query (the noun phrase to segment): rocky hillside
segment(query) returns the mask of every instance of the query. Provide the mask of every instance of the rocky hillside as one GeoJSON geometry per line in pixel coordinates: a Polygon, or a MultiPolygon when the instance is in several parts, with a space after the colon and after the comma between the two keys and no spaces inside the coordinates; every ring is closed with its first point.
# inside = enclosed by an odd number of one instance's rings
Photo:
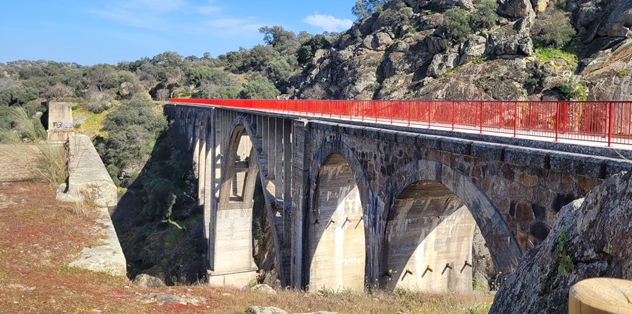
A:
{"type": "Polygon", "coordinates": [[[393,0],[386,3],[381,11],[358,21],[326,49],[317,50],[312,59],[301,74],[293,78],[287,92],[291,98],[367,99],[495,99],[500,100],[595,99],[632,100],[632,90],[628,89],[632,63],[632,33],[629,29],[632,19],[628,13],[632,8],[632,1],[572,0],[501,0],[497,2],[481,0],[393,0]]]}
{"type": "Polygon", "coordinates": [[[568,295],[570,287],[582,279],[596,277],[620,278],[632,280],[632,247],[629,242],[632,217],[632,172],[612,176],[590,192],[585,199],[577,200],[562,208],[548,238],[532,251],[521,263],[515,273],[507,277],[497,294],[490,313],[568,313],[568,295]]]}

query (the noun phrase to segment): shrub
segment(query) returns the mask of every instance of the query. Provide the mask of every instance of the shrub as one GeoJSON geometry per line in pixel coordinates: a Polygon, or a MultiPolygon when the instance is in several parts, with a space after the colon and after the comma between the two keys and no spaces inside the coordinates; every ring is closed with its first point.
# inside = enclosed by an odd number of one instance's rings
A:
{"type": "Polygon", "coordinates": [[[173,206],[176,202],[177,197],[176,194],[177,189],[172,181],[162,178],[154,178],[146,181],[144,184],[144,191],[146,195],[144,199],[145,203],[143,210],[143,214],[150,219],[161,220],[168,219],[171,217],[173,206]]]}
{"type": "Polygon", "coordinates": [[[481,29],[485,29],[490,28],[495,25],[498,18],[496,11],[498,8],[498,4],[493,0],[483,0],[476,8],[471,17],[471,26],[475,31],[481,29]]]}
{"type": "Polygon", "coordinates": [[[276,99],[277,96],[280,95],[280,91],[276,89],[276,88],[270,81],[260,74],[256,74],[244,87],[240,94],[241,98],[246,99],[276,99]]]}
{"type": "Polygon", "coordinates": [[[565,12],[560,10],[553,10],[543,14],[543,19],[538,19],[535,24],[532,30],[533,39],[538,44],[545,47],[551,47],[560,48],[568,44],[576,33],[575,29],[571,25],[569,16],[567,16],[565,12]]]}
{"type": "Polygon", "coordinates": [[[103,122],[103,130],[107,132],[109,136],[106,138],[97,137],[95,140],[97,149],[102,158],[108,166],[108,170],[113,178],[119,178],[125,166],[136,160],[143,160],[147,158],[152,149],[152,143],[157,136],[167,125],[165,117],[156,112],[154,103],[146,97],[140,94],[136,94],[129,101],[124,101],[122,105],[108,114],[103,122]],[[114,176],[113,172],[119,168],[119,173],[114,176]]]}
{"type": "Polygon", "coordinates": [[[470,22],[470,17],[467,11],[463,9],[459,8],[453,8],[446,11],[444,15],[444,25],[449,36],[455,41],[459,43],[464,42],[469,34],[471,34],[472,30],[469,24],[470,22]]]}

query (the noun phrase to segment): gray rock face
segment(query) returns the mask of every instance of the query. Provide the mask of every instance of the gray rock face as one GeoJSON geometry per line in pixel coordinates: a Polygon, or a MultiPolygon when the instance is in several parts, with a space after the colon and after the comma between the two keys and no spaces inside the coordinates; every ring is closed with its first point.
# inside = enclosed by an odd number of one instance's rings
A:
{"type": "Polygon", "coordinates": [[[500,5],[497,12],[499,15],[511,18],[516,18],[525,17],[529,15],[533,15],[534,13],[533,8],[531,4],[531,1],[527,0],[501,0],[500,5]]]}
{"type": "Polygon", "coordinates": [[[473,60],[483,55],[486,49],[486,43],[487,41],[485,37],[475,35],[471,35],[468,39],[464,44],[461,49],[460,56],[458,62],[459,66],[460,65],[473,60]]]}
{"type": "Polygon", "coordinates": [[[547,238],[522,261],[515,273],[507,277],[496,296],[490,313],[568,313],[568,291],[572,285],[585,278],[604,277],[632,279],[632,247],[629,242],[632,225],[632,172],[615,174],[595,188],[583,199],[577,200],[563,207],[547,238]]]}
{"type": "Polygon", "coordinates": [[[164,282],[160,279],[156,277],[151,276],[147,274],[140,274],[138,275],[137,275],[133,282],[138,286],[144,288],[153,288],[164,287],[166,286],[164,282]]]}
{"type": "Polygon", "coordinates": [[[528,17],[511,24],[501,27],[489,35],[487,43],[486,54],[501,56],[504,55],[526,55],[528,56],[533,54],[533,44],[529,32],[529,25],[532,20],[532,17],[528,17]]]}
{"type": "Polygon", "coordinates": [[[457,61],[458,55],[453,53],[449,53],[447,54],[438,54],[434,56],[430,65],[427,71],[427,76],[438,78],[457,65],[457,61]]]}

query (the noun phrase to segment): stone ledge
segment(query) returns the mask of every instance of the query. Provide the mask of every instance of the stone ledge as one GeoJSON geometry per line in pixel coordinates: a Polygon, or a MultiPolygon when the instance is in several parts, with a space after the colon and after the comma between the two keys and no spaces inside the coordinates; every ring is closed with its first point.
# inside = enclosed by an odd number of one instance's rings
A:
{"type": "Polygon", "coordinates": [[[71,135],[67,141],[68,155],[68,167],[69,175],[68,182],[69,186],[62,184],[58,190],[56,197],[59,201],[80,203],[84,202],[91,206],[97,207],[101,214],[97,223],[103,226],[99,235],[105,237],[100,241],[103,244],[92,248],[83,248],[80,257],[68,265],[99,272],[106,272],[116,276],[126,276],[126,261],[115,230],[109,214],[109,209],[115,207],[117,203],[117,190],[104,165],[88,136],[84,135],[71,135]]]}
{"type": "Polygon", "coordinates": [[[88,136],[84,135],[71,135],[68,140],[68,169],[69,173],[68,186],[59,189],[57,195],[57,199],[61,201],[76,202],[86,202],[91,205],[99,207],[115,207],[117,203],[117,191],[116,186],[110,177],[100,157],[88,136]]]}
{"type": "Polygon", "coordinates": [[[104,272],[116,276],[126,276],[126,261],[107,208],[99,208],[101,216],[97,221],[102,227],[101,234],[106,237],[100,241],[103,245],[83,249],[79,258],[68,265],[98,272],[104,272]]]}

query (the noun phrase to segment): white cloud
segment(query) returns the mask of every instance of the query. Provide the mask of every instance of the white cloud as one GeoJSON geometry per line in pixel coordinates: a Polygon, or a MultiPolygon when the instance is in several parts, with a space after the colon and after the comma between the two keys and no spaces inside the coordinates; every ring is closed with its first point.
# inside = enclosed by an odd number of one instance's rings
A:
{"type": "Polygon", "coordinates": [[[215,20],[210,20],[205,23],[208,27],[212,27],[208,31],[217,35],[224,36],[248,36],[259,35],[259,29],[265,25],[251,21],[254,19],[219,19],[215,20]]]}
{"type": "Polygon", "coordinates": [[[322,15],[317,13],[307,17],[302,21],[313,26],[322,28],[324,31],[333,32],[337,32],[342,31],[348,29],[352,26],[353,22],[348,19],[339,19],[329,15],[322,15]]]}
{"type": "Polygon", "coordinates": [[[159,29],[164,26],[166,14],[172,13],[186,8],[187,4],[186,0],[133,0],[131,1],[113,1],[99,8],[88,9],[88,12],[106,19],[117,21],[124,24],[136,27],[152,29],[159,29]]]}
{"type": "Polygon", "coordinates": [[[199,7],[196,9],[199,13],[207,15],[213,13],[217,12],[221,10],[221,8],[217,6],[201,6],[203,7],[199,7]]]}

